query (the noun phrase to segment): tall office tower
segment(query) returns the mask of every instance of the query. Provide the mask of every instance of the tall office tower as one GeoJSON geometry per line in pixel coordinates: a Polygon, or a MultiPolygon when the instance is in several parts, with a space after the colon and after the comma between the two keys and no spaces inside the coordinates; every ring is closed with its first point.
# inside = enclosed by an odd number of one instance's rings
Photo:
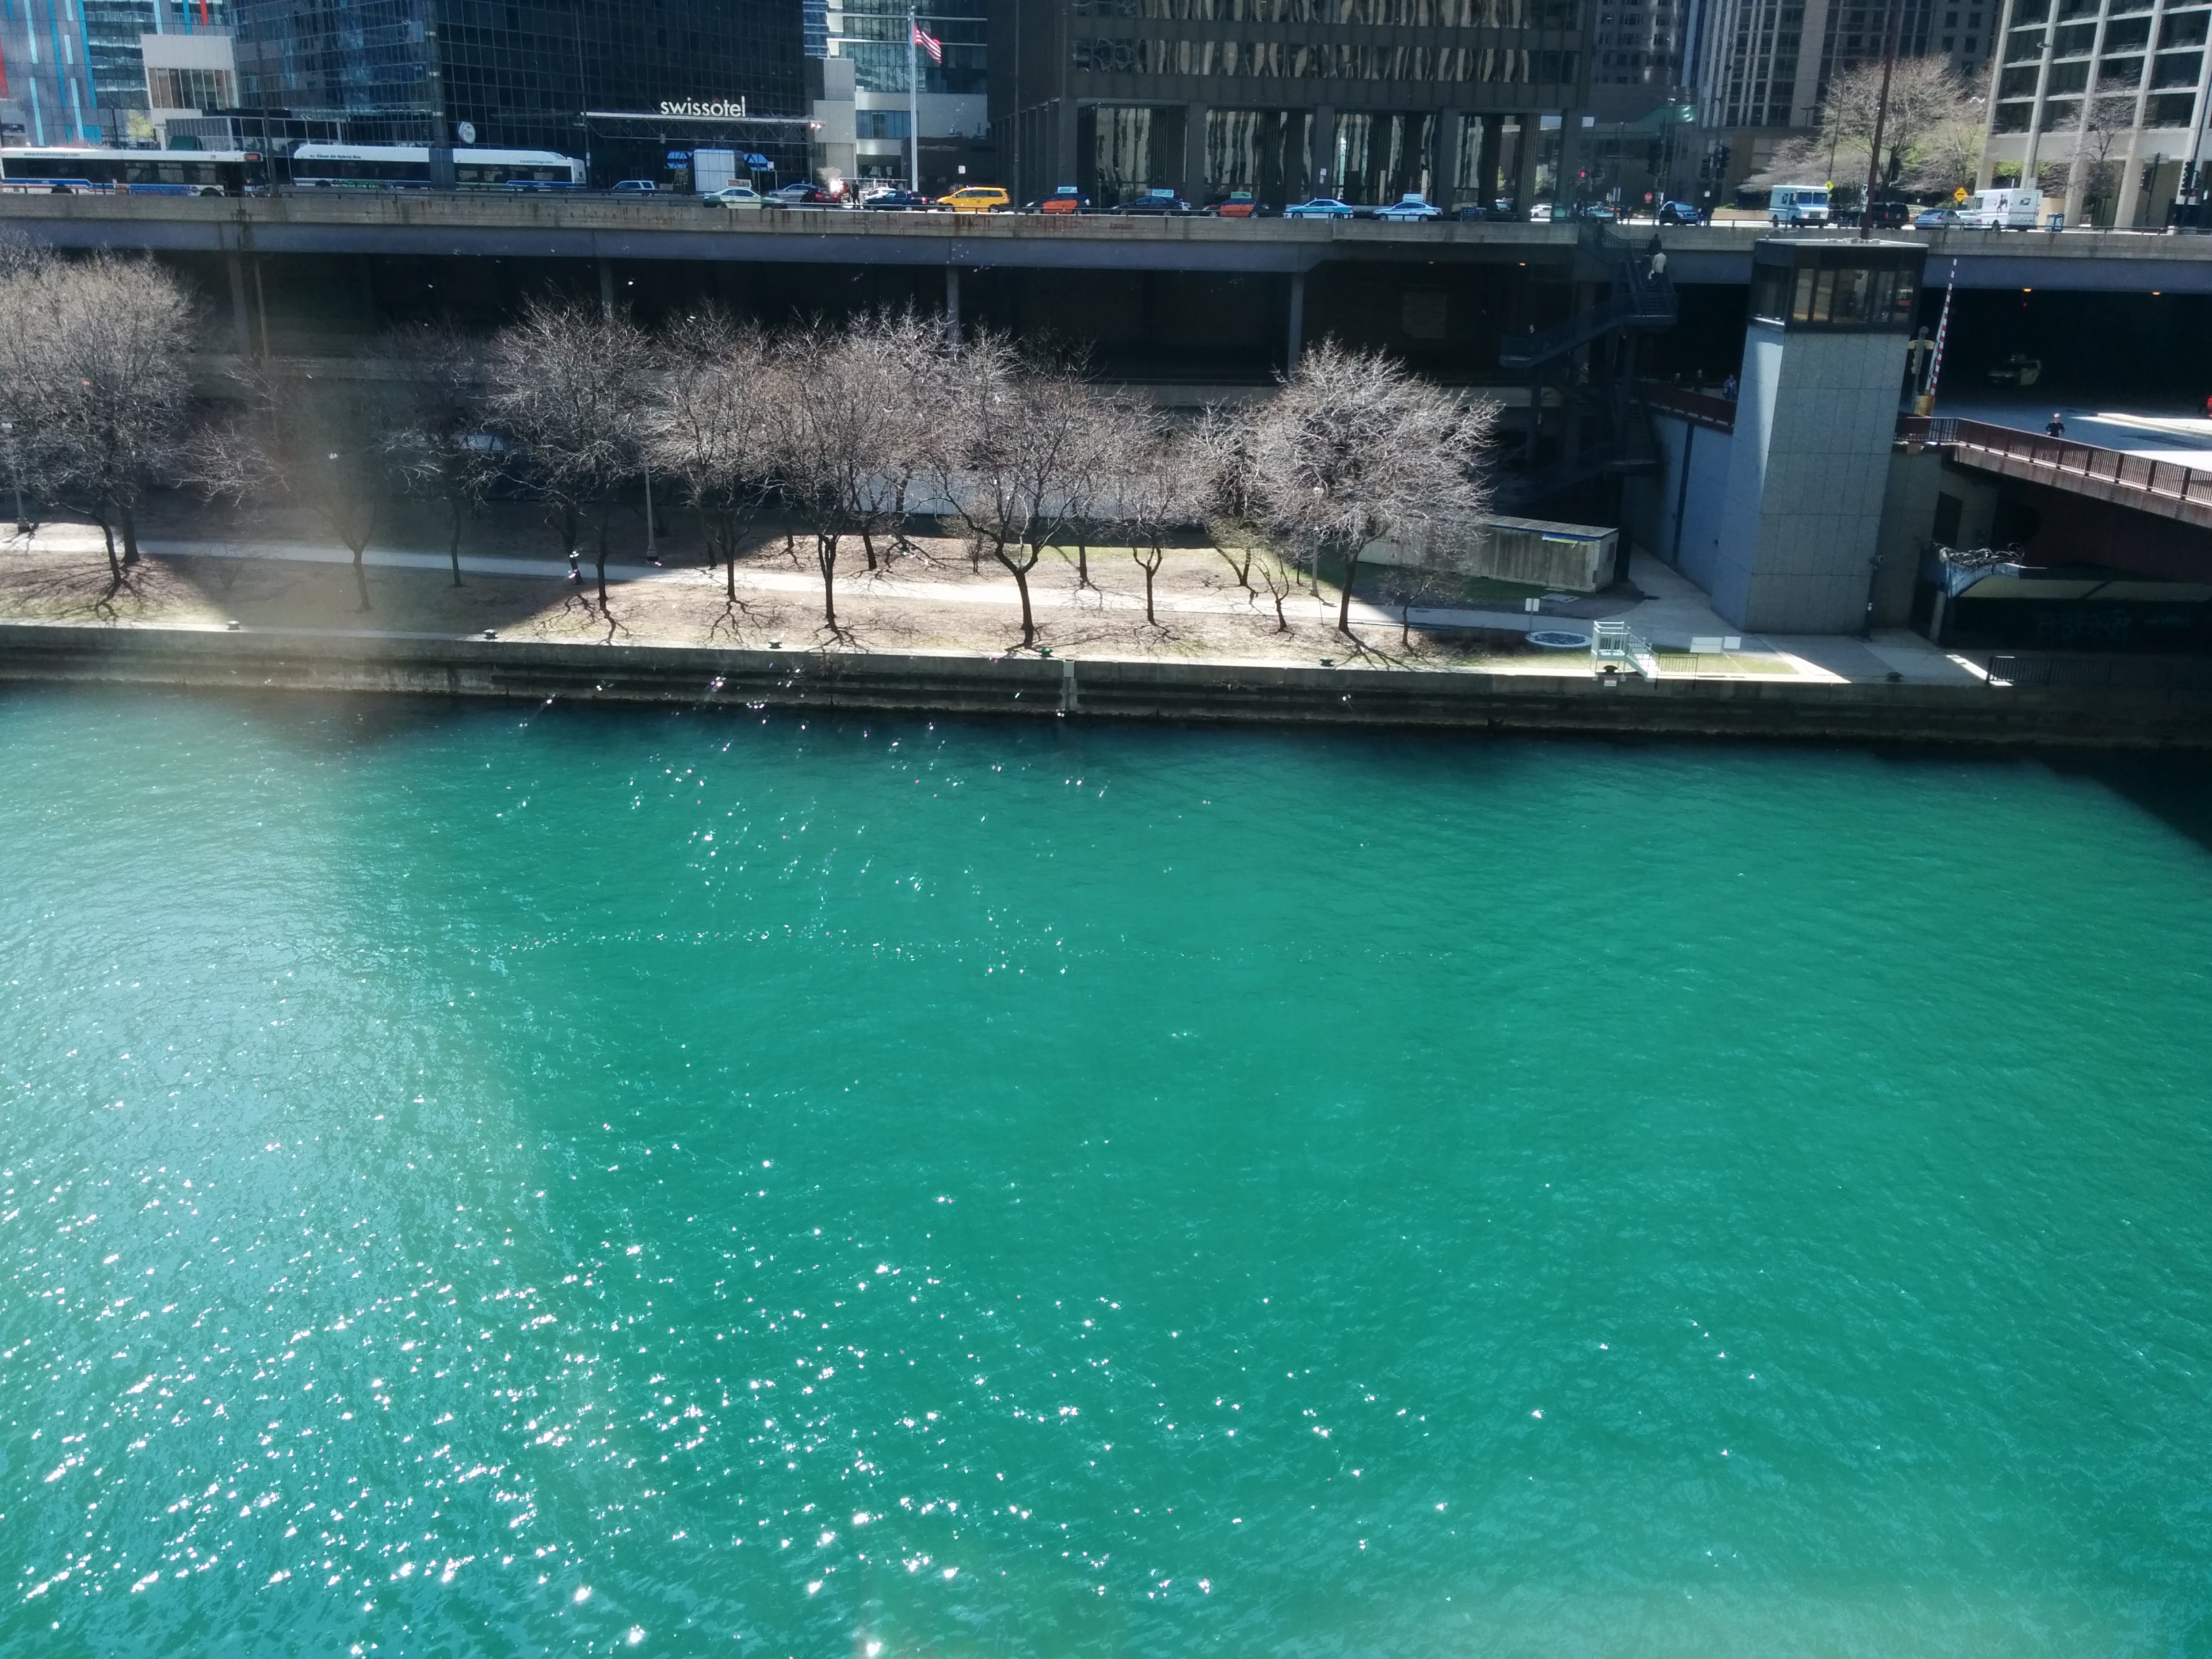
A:
{"type": "Polygon", "coordinates": [[[2054,13],[2052,0],[2008,0],[1980,182],[2035,181],[2061,196],[2068,218],[2126,227],[2162,225],[2177,195],[2203,201],[2202,166],[2209,112],[2207,33],[2212,10],[2200,0],[2059,0],[2054,13]]]}
{"type": "Polygon", "coordinates": [[[655,113],[665,106],[730,109],[741,100],[752,115],[799,116],[804,99],[802,7],[789,0],[234,0],[241,102],[250,106],[343,112],[354,138],[450,143],[472,131],[475,143],[573,149],[586,140],[580,119],[587,110],[655,113]]]}
{"type": "MultiPolygon", "coordinates": [[[[1696,75],[1701,125],[1714,129],[1806,129],[1814,125],[1830,81],[1844,70],[1882,60],[1889,13],[1882,0],[1711,0],[1696,75]]],[[[1936,9],[1933,0],[1899,0],[1899,56],[1918,57],[1929,53],[1936,9]]]]}
{"type": "Polygon", "coordinates": [[[988,48],[983,0],[919,0],[915,22],[937,46],[936,52],[910,45],[908,0],[826,0],[828,55],[849,65],[855,135],[854,175],[864,179],[904,181],[915,161],[910,145],[912,117],[920,114],[921,168],[925,185],[950,190],[968,167],[973,182],[992,182],[987,88],[988,48]]]}
{"type": "Polygon", "coordinates": [[[1109,203],[1141,186],[1173,187],[1192,199],[1244,187],[1274,203],[1317,191],[1367,203],[1412,191],[1486,199],[1498,190],[1504,137],[1510,123],[1532,186],[1547,117],[1565,147],[1570,179],[1591,83],[1592,0],[990,0],[991,115],[1001,162],[1024,198],[1069,184],[1109,203]]]}
{"type": "Polygon", "coordinates": [[[146,74],[139,46],[143,35],[218,32],[228,27],[229,0],[11,0],[0,4],[0,125],[9,143],[95,144],[152,141],[146,74]]]}
{"type": "Polygon", "coordinates": [[[1690,52],[1698,7],[1692,0],[1601,0],[1593,31],[1593,98],[1602,118],[1635,119],[1672,97],[1687,84],[1690,52]]]}

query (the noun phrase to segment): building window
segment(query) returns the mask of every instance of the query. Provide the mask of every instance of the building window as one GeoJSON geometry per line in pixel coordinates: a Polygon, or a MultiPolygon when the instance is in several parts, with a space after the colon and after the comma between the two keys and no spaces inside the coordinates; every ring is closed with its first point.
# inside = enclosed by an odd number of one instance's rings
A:
{"type": "Polygon", "coordinates": [[[856,112],[856,137],[860,140],[906,140],[911,133],[909,112],[902,110],[879,110],[864,109],[856,112]]]}

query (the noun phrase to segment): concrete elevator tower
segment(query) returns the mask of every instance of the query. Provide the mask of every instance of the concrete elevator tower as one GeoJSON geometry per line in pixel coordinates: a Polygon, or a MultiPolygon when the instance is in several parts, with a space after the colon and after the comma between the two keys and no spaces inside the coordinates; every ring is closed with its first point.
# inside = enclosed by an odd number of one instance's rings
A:
{"type": "Polygon", "coordinates": [[[1755,244],[1748,322],[1711,598],[1719,614],[1749,632],[1856,632],[1865,616],[1910,336],[1917,305],[1924,247],[1908,243],[1774,236],[1755,244]]]}

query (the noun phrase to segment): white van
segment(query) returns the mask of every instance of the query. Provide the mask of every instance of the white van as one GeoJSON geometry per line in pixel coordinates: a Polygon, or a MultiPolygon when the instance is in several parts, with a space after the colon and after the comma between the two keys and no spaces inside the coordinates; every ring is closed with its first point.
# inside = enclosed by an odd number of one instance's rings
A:
{"type": "Polygon", "coordinates": [[[2041,191],[2035,187],[1988,189],[1973,194],[1957,210],[1962,225],[1969,228],[2032,229],[2036,228],[2043,198],[2041,191]]]}
{"type": "Polygon", "coordinates": [[[1770,194],[1770,217],[1771,224],[1778,227],[1788,224],[1828,224],[1831,215],[1831,191],[1827,185],[1792,185],[1774,186],[1770,194]]]}

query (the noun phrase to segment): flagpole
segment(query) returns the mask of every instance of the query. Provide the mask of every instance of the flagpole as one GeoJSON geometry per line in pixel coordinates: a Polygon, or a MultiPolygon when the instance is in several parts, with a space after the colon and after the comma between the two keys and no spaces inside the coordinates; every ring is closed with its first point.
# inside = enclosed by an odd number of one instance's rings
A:
{"type": "Polygon", "coordinates": [[[911,167],[910,189],[918,195],[920,189],[919,169],[918,70],[917,49],[919,34],[917,13],[911,6],[908,12],[909,31],[908,46],[909,64],[909,134],[911,167]]]}

